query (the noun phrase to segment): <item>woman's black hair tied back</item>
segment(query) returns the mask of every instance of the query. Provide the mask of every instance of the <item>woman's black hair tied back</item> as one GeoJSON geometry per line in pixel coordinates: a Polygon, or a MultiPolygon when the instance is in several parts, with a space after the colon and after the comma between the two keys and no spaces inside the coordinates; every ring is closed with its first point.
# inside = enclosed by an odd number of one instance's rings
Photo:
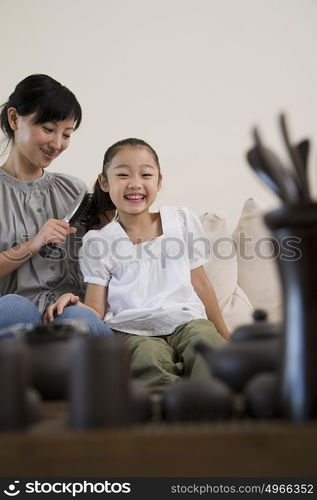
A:
{"type": "Polygon", "coordinates": [[[14,132],[11,128],[8,119],[7,112],[10,107],[14,107],[21,116],[26,116],[35,113],[33,124],[49,122],[61,121],[74,118],[74,129],[78,128],[81,122],[82,116],[82,112],[81,107],[75,95],[70,90],[48,75],[42,74],[35,74],[27,77],[18,83],[14,91],[10,96],[7,102],[1,106],[0,119],[0,128],[10,142],[14,137],[14,132]]]}

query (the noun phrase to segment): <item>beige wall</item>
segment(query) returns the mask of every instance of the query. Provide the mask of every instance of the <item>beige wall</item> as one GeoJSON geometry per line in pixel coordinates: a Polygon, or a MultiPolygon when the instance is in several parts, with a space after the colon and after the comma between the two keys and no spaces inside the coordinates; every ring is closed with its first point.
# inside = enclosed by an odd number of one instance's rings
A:
{"type": "MultiPolygon", "coordinates": [[[[165,179],[157,204],[185,204],[198,213],[216,210],[226,211],[234,225],[246,197],[253,196],[271,203],[275,200],[251,172],[244,159],[246,150],[251,144],[251,127],[258,123],[270,145],[282,150],[277,125],[277,115],[282,109],[288,112],[293,137],[300,139],[304,134],[315,139],[317,128],[317,0],[53,0],[0,0],[0,31],[1,55],[0,100],[4,101],[17,82],[29,74],[39,72],[50,74],[75,92],[83,108],[84,116],[83,124],[73,137],[71,147],[52,165],[51,170],[68,172],[83,178],[90,186],[99,172],[105,148],[115,141],[128,136],[136,136],[149,141],[158,150],[165,179]]],[[[317,170],[314,154],[311,163],[311,170],[317,170]]]]}

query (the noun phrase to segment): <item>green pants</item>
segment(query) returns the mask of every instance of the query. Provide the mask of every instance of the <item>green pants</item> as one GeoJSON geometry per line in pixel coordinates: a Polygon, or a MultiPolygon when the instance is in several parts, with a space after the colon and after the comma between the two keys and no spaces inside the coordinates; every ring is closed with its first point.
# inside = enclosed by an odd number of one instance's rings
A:
{"type": "Polygon", "coordinates": [[[205,378],[210,377],[210,373],[207,364],[200,354],[195,351],[194,344],[200,340],[206,341],[210,345],[214,347],[221,346],[227,342],[218,332],[213,324],[209,320],[203,319],[198,319],[182,325],[175,330],[172,334],[165,336],[143,336],[115,331],[127,343],[132,355],[131,364],[131,374],[133,379],[144,384],[152,386],[163,385],[177,382],[183,376],[193,378],[205,378]]]}

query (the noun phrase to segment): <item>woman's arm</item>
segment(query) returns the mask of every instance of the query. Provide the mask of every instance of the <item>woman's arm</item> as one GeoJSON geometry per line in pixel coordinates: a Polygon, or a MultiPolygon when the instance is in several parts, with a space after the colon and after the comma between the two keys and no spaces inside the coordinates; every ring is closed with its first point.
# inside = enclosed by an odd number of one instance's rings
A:
{"type": "Polygon", "coordinates": [[[206,310],[207,317],[215,326],[218,331],[227,341],[230,337],[230,333],[225,323],[221,312],[219,306],[216,295],[213,288],[203,267],[203,266],[198,267],[198,268],[191,270],[191,279],[192,285],[195,291],[204,305],[206,310]]]}
{"type": "Polygon", "coordinates": [[[34,255],[31,249],[31,241],[28,241],[22,244],[19,244],[11,248],[0,253],[0,278],[9,274],[21,266],[25,262],[34,255]]]}
{"type": "Polygon", "coordinates": [[[88,284],[87,286],[85,298],[85,303],[79,302],[79,297],[71,293],[66,293],[60,296],[57,301],[53,304],[47,307],[45,312],[43,318],[45,322],[50,322],[54,320],[56,315],[61,315],[66,307],[73,305],[75,305],[88,308],[98,315],[100,319],[104,318],[106,310],[107,292],[107,287],[99,285],[92,284],[88,284]]]}
{"type": "Polygon", "coordinates": [[[0,253],[0,278],[9,274],[21,266],[29,259],[40,251],[42,247],[49,243],[53,243],[54,245],[59,246],[64,242],[68,234],[75,233],[77,229],[73,227],[70,227],[68,223],[64,221],[56,219],[49,219],[41,228],[39,232],[34,237],[22,244],[22,243],[8,249],[0,253]]]}

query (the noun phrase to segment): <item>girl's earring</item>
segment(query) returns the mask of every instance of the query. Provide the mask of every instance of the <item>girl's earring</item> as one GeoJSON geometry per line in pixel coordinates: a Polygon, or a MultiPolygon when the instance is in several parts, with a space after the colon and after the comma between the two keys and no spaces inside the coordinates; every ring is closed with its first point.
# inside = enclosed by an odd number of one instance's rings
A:
{"type": "Polygon", "coordinates": [[[119,221],[119,216],[117,208],[115,211],[115,215],[114,216],[113,221],[119,221]]]}

